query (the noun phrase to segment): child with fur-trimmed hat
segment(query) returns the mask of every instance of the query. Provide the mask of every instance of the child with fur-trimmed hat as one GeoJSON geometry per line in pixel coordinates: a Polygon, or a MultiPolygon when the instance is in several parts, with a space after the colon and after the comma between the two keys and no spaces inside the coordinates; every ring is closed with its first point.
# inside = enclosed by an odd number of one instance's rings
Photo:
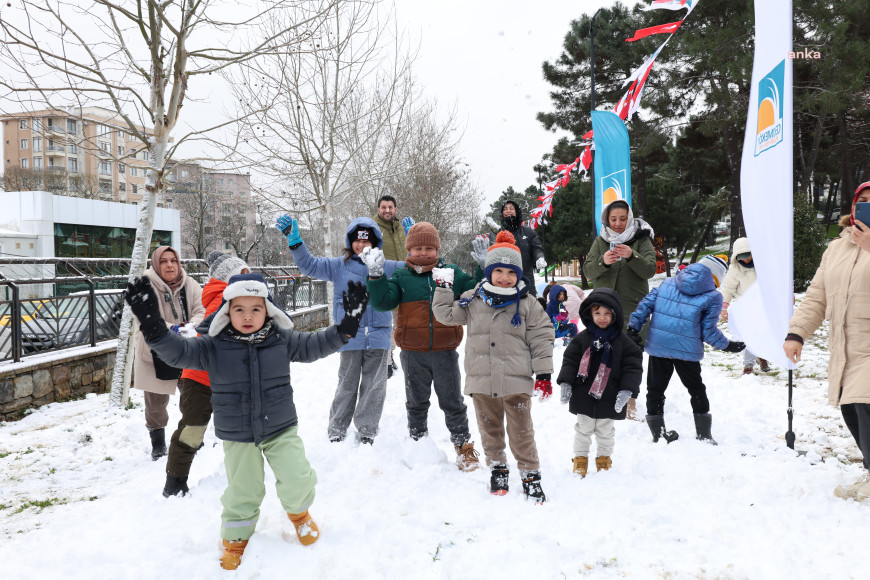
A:
{"type": "Polygon", "coordinates": [[[581,304],[579,315],[585,329],[572,339],[563,356],[561,369],[556,382],[561,386],[561,402],[569,405],[569,411],[577,416],[575,426],[573,472],[583,477],[587,475],[592,436],[596,437],[597,451],[595,462],[598,471],[611,469],[615,437],[615,421],[625,419],[628,400],[638,395],[642,374],[642,350],[623,333],[623,315],[621,302],[616,291],[608,288],[599,288],[592,291],[581,304]]]}
{"type": "Polygon", "coordinates": [[[360,256],[368,268],[367,286],[371,296],[371,303],[374,310],[389,311],[398,307],[398,313],[395,340],[401,351],[400,357],[405,378],[406,407],[410,437],[415,440],[428,436],[428,413],[433,386],[457,455],[456,463],[460,470],[473,471],[479,467],[478,454],[474,449],[468,425],[467,408],[463,400],[457,350],[463,335],[461,327],[444,325],[435,319],[432,312],[432,301],[436,285],[432,273],[435,268],[447,269],[454,273],[453,291],[456,298],[476,285],[476,280],[451,263],[446,265],[438,255],[441,246],[439,234],[429,222],[418,222],[408,230],[405,246],[408,252],[404,267],[396,269],[388,279],[384,274],[384,254],[379,248],[366,248],[360,256]]]}
{"type": "Polygon", "coordinates": [[[464,362],[466,378],[464,393],[472,397],[487,465],[491,471],[490,494],[507,495],[509,475],[505,452],[507,435],[512,453],[517,463],[526,497],[540,503],[545,502],[545,495],[541,488],[540,464],[535,440],[531,412],[531,398],[536,382],[540,389],[548,390],[553,367],[552,358],[554,331],[543,308],[530,292],[530,285],[523,277],[521,253],[509,231],[498,232],[495,244],[488,249],[483,267],[486,279],[456,300],[452,288],[451,270],[432,270],[438,287],[433,300],[433,311],[437,320],[445,325],[468,325],[464,362]]]}
{"type": "Polygon", "coordinates": [[[310,545],[318,539],[319,531],[307,510],[313,502],[316,477],[305,456],[303,444],[297,433],[298,421],[287,362],[312,362],[338,351],[357,331],[368,301],[367,293],[361,283],[349,283],[343,297],[345,315],[339,324],[319,332],[295,332],[290,317],[274,305],[263,277],[259,274],[232,275],[223,293],[223,302],[201,336],[185,338],[169,331],[161,318],[156,295],[147,277],[139,278],[128,284],[125,298],[138,320],[146,342],[169,364],[190,369],[207,370],[210,378],[216,435],[223,440],[228,485],[221,499],[223,507],[221,532],[224,550],[219,563],[226,569],[236,569],[259,517],[260,505],[265,494],[264,458],[276,475],[278,496],[303,545],[310,545]]]}
{"type": "Polygon", "coordinates": [[[729,340],[717,327],[723,301],[721,293],[717,289],[727,272],[727,264],[719,257],[708,256],[680,271],[675,277],[669,278],[643,298],[630,318],[626,334],[640,346],[642,342],[639,335],[641,328],[652,315],[644,350],[649,354],[647,373],[647,413],[646,420],[655,443],[662,437],[669,443],[679,438],[677,432],[666,430],[663,414],[666,389],[675,370],[690,394],[697,439],[716,445],[711,433],[712,420],[709,402],[701,375],[701,361],[704,355],[704,342],[718,349],[733,353],[742,351],[745,347],[744,343],[729,340]]]}

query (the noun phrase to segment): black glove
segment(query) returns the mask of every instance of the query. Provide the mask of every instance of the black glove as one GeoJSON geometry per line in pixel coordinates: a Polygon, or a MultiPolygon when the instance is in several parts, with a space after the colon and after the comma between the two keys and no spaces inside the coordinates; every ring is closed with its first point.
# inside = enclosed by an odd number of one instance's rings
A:
{"type": "Polygon", "coordinates": [[[157,297],[147,277],[143,276],[128,282],[124,298],[130,306],[133,313],[139,321],[140,328],[146,340],[150,342],[163,336],[168,330],[160,313],[157,297]]]}
{"type": "Polygon", "coordinates": [[[643,339],[639,335],[639,331],[631,327],[627,327],[626,334],[639,348],[644,349],[644,344],[643,339]]]}
{"type": "Polygon", "coordinates": [[[734,353],[738,353],[744,350],[746,346],[745,343],[737,341],[729,341],[728,345],[722,349],[725,352],[734,353]]]}
{"type": "Polygon", "coordinates": [[[348,282],[347,290],[342,293],[342,299],[345,316],[337,326],[340,333],[350,336],[351,338],[355,337],[359,328],[360,321],[365,311],[369,301],[369,296],[365,285],[359,282],[348,282]]]}

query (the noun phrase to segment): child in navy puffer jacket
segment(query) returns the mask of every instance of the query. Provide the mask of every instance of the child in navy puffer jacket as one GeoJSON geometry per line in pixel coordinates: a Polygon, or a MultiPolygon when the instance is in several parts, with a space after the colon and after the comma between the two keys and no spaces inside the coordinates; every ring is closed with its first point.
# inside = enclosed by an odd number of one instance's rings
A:
{"type": "Polygon", "coordinates": [[[665,392],[674,370],[690,393],[697,438],[715,444],[711,434],[712,419],[705,386],[702,380],[700,363],[704,354],[704,342],[727,352],[740,352],[745,347],[744,343],[731,341],[718,329],[717,324],[722,306],[722,295],[716,290],[728,270],[723,259],[713,256],[707,256],[697,263],[690,265],[652,290],[640,303],[631,317],[626,333],[640,345],[639,331],[652,314],[645,349],[649,356],[647,372],[647,421],[655,443],[662,436],[670,443],[678,438],[676,431],[666,431],[663,415],[665,392]]]}

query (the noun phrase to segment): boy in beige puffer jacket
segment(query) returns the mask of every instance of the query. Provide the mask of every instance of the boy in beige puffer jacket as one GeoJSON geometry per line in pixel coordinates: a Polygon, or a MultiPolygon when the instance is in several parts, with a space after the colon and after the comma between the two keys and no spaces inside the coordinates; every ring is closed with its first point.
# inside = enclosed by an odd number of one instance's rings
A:
{"type": "MultiPolygon", "coordinates": [[[[720,316],[721,320],[727,320],[729,303],[743,294],[757,279],[748,238],[742,237],[735,240],[733,248],[728,271],[719,289],[723,296],[723,304],[720,316]]],[[[753,374],[756,359],[762,372],[769,372],[769,365],[767,360],[758,357],[747,348],[744,352],[744,374],[753,374]]]]}
{"type": "Polygon", "coordinates": [[[540,468],[531,415],[531,397],[534,388],[543,394],[552,392],[550,380],[553,367],[552,360],[554,328],[540,303],[529,292],[529,284],[522,277],[522,256],[510,232],[498,232],[495,244],[487,252],[484,267],[485,280],[455,301],[451,286],[452,270],[435,268],[432,275],[437,285],[433,300],[433,313],[439,322],[446,325],[469,325],[464,363],[466,376],[465,394],[472,397],[487,464],[491,469],[491,494],[507,495],[509,475],[505,451],[505,423],[512,453],[518,465],[526,498],[542,504],[546,499],[540,484],[540,468]]]}

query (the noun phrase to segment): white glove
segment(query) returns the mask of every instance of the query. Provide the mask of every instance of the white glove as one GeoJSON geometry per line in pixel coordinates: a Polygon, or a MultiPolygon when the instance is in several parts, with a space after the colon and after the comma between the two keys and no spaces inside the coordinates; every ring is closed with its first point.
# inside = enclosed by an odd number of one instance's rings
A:
{"type": "Polygon", "coordinates": [[[543,257],[539,257],[541,258],[538,258],[535,265],[536,269],[540,270],[546,268],[547,264],[546,259],[543,257]]]}
{"type": "Polygon", "coordinates": [[[187,338],[194,338],[199,335],[196,330],[196,324],[192,323],[188,323],[178,328],[178,334],[181,336],[187,338]]]}
{"type": "Polygon", "coordinates": [[[433,279],[438,287],[451,289],[454,279],[454,270],[450,268],[433,268],[432,273],[433,279]]]}
{"type": "Polygon", "coordinates": [[[570,402],[571,397],[572,393],[572,384],[565,382],[560,383],[561,390],[560,401],[562,404],[566,404],[570,402]]]}
{"type": "Polygon", "coordinates": [[[383,276],[385,259],[383,252],[380,248],[367,247],[362,252],[360,256],[362,261],[367,267],[371,278],[377,278],[383,276]]]}
{"type": "Polygon", "coordinates": [[[491,243],[489,237],[485,235],[478,235],[472,241],[473,250],[471,253],[472,257],[482,269],[485,267],[486,257],[488,249],[491,243]]]}
{"type": "Polygon", "coordinates": [[[627,390],[620,390],[617,395],[615,404],[614,409],[617,413],[621,412],[627,403],[631,396],[631,391],[627,390]]]}

